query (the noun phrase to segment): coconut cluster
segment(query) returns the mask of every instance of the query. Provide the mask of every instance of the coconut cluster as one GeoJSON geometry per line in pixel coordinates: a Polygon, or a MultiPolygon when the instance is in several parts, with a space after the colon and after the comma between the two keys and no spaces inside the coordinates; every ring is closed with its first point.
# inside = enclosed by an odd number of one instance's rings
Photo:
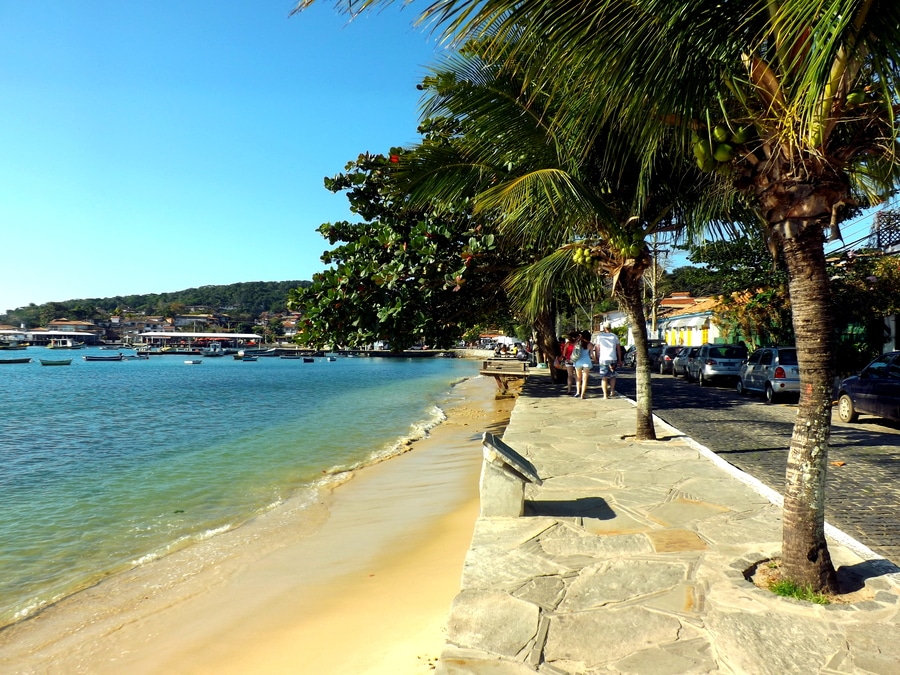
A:
{"type": "Polygon", "coordinates": [[[693,151],[699,168],[706,172],[716,171],[723,172],[728,168],[735,155],[736,149],[750,140],[752,133],[752,128],[748,126],[738,128],[733,131],[723,125],[716,125],[707,136],[700,136],[695,132],[692,136],[693,151]]]}
{"type": "Polygon", "coordinates": [[[573,249],[572,258],[576,265],[592,266],[593,262],[590,251],[587,247],[579,246],[573,249]]]}

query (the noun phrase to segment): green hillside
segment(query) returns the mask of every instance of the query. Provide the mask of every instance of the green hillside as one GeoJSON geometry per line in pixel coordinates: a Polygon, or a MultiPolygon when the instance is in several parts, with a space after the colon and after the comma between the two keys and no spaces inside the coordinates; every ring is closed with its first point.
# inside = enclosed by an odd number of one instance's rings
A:
{"type": "Polygon", "coordinates": [[[227,314],[235,318],[254,318],[265,312],[284,312],[289,289],[310,285],[309,281],[290,280],[286,281],[268,281],[244,282],[225,285],[211,285],[171,292],[96,298],[75,299],[38,305],[32,304],[0,315],[0,323],[30,327],[45,325],[48,321],[59,318],[78,320],[102,320],[115,313],[142,315],[173,315],[188,312],[192,308],[203,308],[207,311],[227,314]]]}

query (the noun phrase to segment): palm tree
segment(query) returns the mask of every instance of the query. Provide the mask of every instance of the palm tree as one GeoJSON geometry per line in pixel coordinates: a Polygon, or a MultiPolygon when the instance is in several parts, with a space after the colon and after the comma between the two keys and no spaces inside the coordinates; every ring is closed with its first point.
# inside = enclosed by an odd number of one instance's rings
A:
{"type": "MultiPolygon", "coordinates": [[[[824,254],[825,235],[839,237],[839,225],[854,209],[876,204],[897,187],[897,113],[900,54],[900,5],[888,0],[730,0],[564,0],[548,3],[543,0],[434,0],[422,16],[443,24],[448,35],[460,40],[487,34],[501,40],[524,33],[534,38],[521,46],[535,87],[546,83],[548,93],[563,96],[577,88],[580,102],[556,121],[590,143],[600,122],[614,120],[626,134],[649,143],[674,130],[694,152],[702,169],[718,171],[722,190],[738,190],[759,214],[772,249],[781,251],[786,263],[803,390],[789,453],[785,489],[783,543],[784,572],[792,581],[818,589],[832,588],[836,579],[824,535],[824,492],[832,405],[834,341],[824,254]],[[539,40],[549,50],[530,60],[528,50],[539,40]],[[566,73],[567,87],[554,86],[555,73],[566,73]]],[[[508,44],[495,52],[502,59],[508,44]]],[[[356,9],[378,2],[364,0],[356,9]]]]}
{"type": "Polygon", "coordinates": [[[459,132],[451,143],[423,144],[404,158],[398,175],[408,181],[407,188],[414,198],[429,202],[453,201],[470,194],[477,211],[492,213],[498,220],[504,245],[518,250],[531,251],[534,261],[519,269],[507,279],[506,289],[519,313],[535,323],[546,315],[560,292],[576,302],[592,302],[600,292],[598,275],[612,280],[612,291],[634,327],[637,361],[636,437],[642,440],[655,439],[646,326],[641,290],[643,273],[653,263],[646,240],[657,232],[686,225],[702,203],[704,177],[696,169],[658,153],[651,171],[643,167],[644,159],[625,143],[617,142],[609,127],[597,133],[597,141],[587,151],[562,128],[554,125],[557,112],[540,89],[530,89],[513,59],[503,64],[486,63],[479,55],[483,42],[472,42],[425,81],[428,92],[426,115],[439,115],[458,120],[459,132]]]}

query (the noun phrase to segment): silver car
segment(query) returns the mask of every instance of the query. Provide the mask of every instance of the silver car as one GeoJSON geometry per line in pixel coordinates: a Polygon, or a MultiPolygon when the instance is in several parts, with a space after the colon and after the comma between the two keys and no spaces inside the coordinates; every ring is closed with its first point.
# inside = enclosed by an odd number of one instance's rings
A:
{"type": "Polygon", "coordinates": [[[688,368],[690,364],[696,356],[701,347],[683,347],[674,358],[672,362],[672,374],[675,378],[681,375],[688,377],[688,368]]]}
{"type": "Polygon", "coordinates": [[[800,387],[800,376],[796,348],[792,347],[765,347],[754,352],[741,367],[736,385],[738,393],[758,392],[763,394],[768,404],[786,395],[799,395],[800,387]]]}
{"type": "Polygon", "coordinates": [[[738,376],[742,363],[747,357],[747,348],[741,344],[704,344],[700,348],[695,358],[688,366],[688,379],[699,381],[701,386],[705,386],[715,379],[734,379],[738,376]]]}

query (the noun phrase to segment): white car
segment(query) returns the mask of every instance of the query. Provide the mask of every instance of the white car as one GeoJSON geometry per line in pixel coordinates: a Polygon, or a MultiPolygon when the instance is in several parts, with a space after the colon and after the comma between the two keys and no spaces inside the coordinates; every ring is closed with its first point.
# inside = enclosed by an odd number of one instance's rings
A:
{"type": "Polygon", "coordinates": [[[698,381],[701,386],[705,386],[715,379],[737,378],[742,364],[747,357],[747,348],[741,344],[707,344],[701,346],[695,358],[688,366],[688,379],[698,381]]]}
{"type": "Polygon", "coordinates": [[[786,395],[799,395],[800,387],[800,374],[795,347],[767,347],[756,350],[741,367],[736,385],[738,393],[758,392],[763,394],[768,404],[786,395]]]}

